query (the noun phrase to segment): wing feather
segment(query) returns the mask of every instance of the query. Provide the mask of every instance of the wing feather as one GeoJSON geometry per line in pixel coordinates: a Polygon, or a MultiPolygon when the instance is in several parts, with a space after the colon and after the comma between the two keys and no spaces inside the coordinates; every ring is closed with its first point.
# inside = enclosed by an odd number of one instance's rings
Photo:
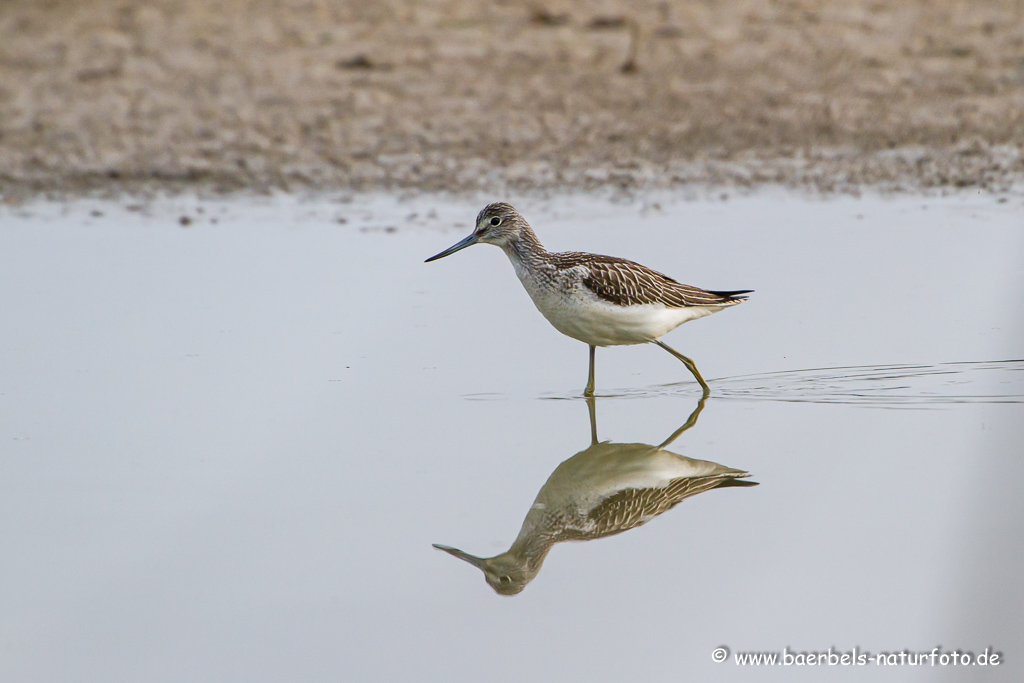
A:
{"type": "Polygon", "coordinates": [[[751,290],[723,291],[710,291],[683,284],[666,275],[631,261],[599,255],[571,252],[554,255],[560,258],[559,267],[581,267],[586,270],[582,283],[598,297],[614,304],[624,306],[659,303],[671,308],[679,308],[693,306],[709,306],[722,307],[734,305],[743,301],[751,290]]]}
{"type": "Polygon", "coordinates": [[[608,497],[590,511],[588,517],[593,526],[593,538],[616,534],[636,527],[669,510],[687,498],[718,487],[735,486],[754,486],[755,482],[743,481],[738,478],[750,476],[749,473],[738,471],[734,474],[703,477],[687,477],[673,480],[663,488],[627,489],[618,492],[608,497]]]}

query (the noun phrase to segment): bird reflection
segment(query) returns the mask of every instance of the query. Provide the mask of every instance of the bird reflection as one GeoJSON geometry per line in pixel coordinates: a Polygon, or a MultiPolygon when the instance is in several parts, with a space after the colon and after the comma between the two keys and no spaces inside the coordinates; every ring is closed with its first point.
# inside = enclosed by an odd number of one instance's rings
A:
{"type": "Polygon", "coordinates": [[[691,496],[716,488],[758,485],[742,478],[750,476],[748,472],[723,466],[713,462],[689,458],[664,449],[695,424],[706,402],[703,396],[686,422],[667,439],[657,446],[635,443],[598,442],[595,399],[588,398],[591,428],[591,445],[559,465],[544,484],[527,514],[519,533],[509,550],[492,558],[479,558],[455,548],[438,544],[434,546],[482,570],[489,585],[500,595],[518,594],[535,578],[552,546],[563,541],[586,541],[617,534],[642,525],[691,496]]]}

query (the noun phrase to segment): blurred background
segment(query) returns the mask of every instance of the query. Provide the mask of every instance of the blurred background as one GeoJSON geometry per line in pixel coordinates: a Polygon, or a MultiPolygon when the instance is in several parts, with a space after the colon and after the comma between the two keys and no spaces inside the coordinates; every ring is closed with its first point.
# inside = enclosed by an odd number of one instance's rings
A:
{"type": "Polygon", "coordinates": [[[451,0],[351,2],[316,0],[4,0],[0,5],[0,188],[7,197],[40,191],[73,192],[101,187],[203,186],[214,189],[323,187],[444,189],[588,187],[610,185],[627,188],[701,183],[787,183],[838,191],[859,185],[1001,188],[1024,171],[1024,3],[1019,0],[926,1],[704,0],[679,1],[451,0]]]}

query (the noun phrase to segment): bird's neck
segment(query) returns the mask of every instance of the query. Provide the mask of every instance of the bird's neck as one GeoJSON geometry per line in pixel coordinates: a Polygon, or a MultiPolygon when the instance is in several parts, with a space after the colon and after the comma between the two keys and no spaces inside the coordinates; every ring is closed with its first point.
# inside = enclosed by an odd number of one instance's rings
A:
{"type": "Polygon", "coordinates": [[[504,556],[516,561],[521,571],[530,575],[531,579],[539,571],[547,555],[554,543],[553,538],[538,534],[524,536],[522,532],[504,556]]]}
{"type": "Polygon", "coordinates": [[[520,531],[507,554],[517,558],[523,565],[532,569],[538,570],[555,541],[555,535],[551,531],[552,517],[546,505],[538,506],[536,502],[527,514],[520,531]]]}
{"type": "Polygon", "coordinates": [[[515,266],[524,265],[528,267],[541,264],[549,254],[539,241],[530,227],[526,226],[502,245],[503,249],[515,266]]]}

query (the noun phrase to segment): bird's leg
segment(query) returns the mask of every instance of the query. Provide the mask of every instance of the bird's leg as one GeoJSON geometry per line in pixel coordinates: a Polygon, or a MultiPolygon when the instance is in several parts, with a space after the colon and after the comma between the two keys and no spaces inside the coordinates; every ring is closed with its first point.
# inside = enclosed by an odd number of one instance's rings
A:
{"type": "Polygon", "coordinates": [[[589,375],[588,382],[584,391],[584,396],[589,397],[593,397],[595,388],[595,357],[596,347],[593,345],[589,345],[589,375]]]}
{"type": "Polygon", "coordinates": [[[660,450],[666,448],[683,433],[695,425],[700,414],[704,407],[708,395],[705,393],[700,398],[696,407],[688,418],[686,422],[662,443],[658,447],[660,450]]]}
{"type": "Polygon", "coordinates": [[[586,399],[589,413],[591,430],[592,446],[598,444],[598,439],[596,419],[596,403],[594,397],[591,396],[586,399]]]}
{"type": "Polygon", "coordinates": [[[668,345],[657,339],[656,338],[653,342],[670,353],[686,365],[702,388],[704,397],[707,397],[710,393],[709,387],[699,372],[694,361],[668,346],[668,345]]]}

